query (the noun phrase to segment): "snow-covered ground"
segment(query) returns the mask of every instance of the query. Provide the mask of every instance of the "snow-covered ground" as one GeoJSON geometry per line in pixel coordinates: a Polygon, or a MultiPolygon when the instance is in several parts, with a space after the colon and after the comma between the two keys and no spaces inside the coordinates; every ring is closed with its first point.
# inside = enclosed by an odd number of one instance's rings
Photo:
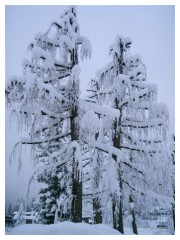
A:
{"type": "MultiPolygon", "coordinates": [[[[170,235],[170,233],[165,229],[161,229],[153,228],[155,229],[147,228],[138,228],[138,235],[170,235]]],[[[125,228],[124,231],[125,231],[125,235],[132,235],[133,233],[132,234],[132,229],[130,228],[125,228]]]]}
{"type": "MultiPolygon", "coordinates": [[[[50,225],[35,224],[21,225],[11,230],[6,231],[7,236],[8,235],[121,235],[118,231],[114,229],[109,226],[102,224],[92,225],[84,223],[83,223],[61,222],[63,223],[59,223],[50,225]]],[[[142,228],[138,228],[138,231],[139,235],[169,235],[168,231],[164,229],[158,229],[142,228]]],[[[125,234],[128,235],[132,235],[132,229],[130,228],[125,228],[125,234]]]]}
{"type": "Polygon", "coordinates": [[[13,235],[119,235],[120,233],[116,230],[106,225],[101,224],[93,225],[92,225],[84,223],[61,222],[63,223],[59,223],[50,225],[48,225],[37,224],[21,225],[15,228],[10,232],[6,234],[13,235]]]}

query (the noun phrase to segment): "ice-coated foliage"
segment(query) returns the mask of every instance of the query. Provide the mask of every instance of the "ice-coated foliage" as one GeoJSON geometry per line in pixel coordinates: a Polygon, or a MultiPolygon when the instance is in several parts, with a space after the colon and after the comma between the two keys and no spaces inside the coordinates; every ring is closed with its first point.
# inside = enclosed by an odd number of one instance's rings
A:
{"type": "MultiPolygon", "coordinates": [[[[89,141],[93,140],[93,137],[95,137],[95,134],[98,132],[100,123],[99,124],[99,119],[97,115],[92,111],[87,111],[83,116],[81,120],[80,127],[81,125],[81,134],[84,135],[86,136],[84,137],[88,137],[89,141]]],[[[83,139],[83,136],[82,137],[83,139]]]]}
{"type": "Polygon", "coordinates": [[[80,37],[78,40],[79,42],[77,43],[82,44],[81,49],[80,55],[82,60],[85,58],[87,59],[88,56],[90,58],[92,53],[92,49],[91,44],[88,38],[84,37],[80,37]]]}

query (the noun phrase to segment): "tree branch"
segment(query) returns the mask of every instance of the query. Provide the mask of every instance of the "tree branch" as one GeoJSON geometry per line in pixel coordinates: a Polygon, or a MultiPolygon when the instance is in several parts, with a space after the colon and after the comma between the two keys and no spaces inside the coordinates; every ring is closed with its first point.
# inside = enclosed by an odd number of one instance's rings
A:
{"type": "Polygon", "coordinates": [[[21,139],[23,140],[19,143],[24,144],[31,144],[29,145],[34,144],[39,144],[44,143],[55,140],[60,139],[66,137],[70,135],[70,132],[67,132],[67,133],[60,135],[50,137],[40,140],[36,139],[32,140],[28,139],[21,139]]]}

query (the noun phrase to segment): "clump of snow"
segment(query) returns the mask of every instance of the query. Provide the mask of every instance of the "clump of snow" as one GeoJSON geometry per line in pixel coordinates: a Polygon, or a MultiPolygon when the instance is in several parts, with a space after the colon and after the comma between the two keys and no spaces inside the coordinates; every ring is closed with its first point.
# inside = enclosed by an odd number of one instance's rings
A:
{"type": "Polygon", "coordinates": [[[103,74],[108,71],[112,68],[114,67],[114,62],[113,61],[109,62],[109,63],[105,65],[106,66],[96,72],[97,77],[100,78],[102,74],[103,74]]]}
{"type": "Polygon", "coordinates": [[[20,84],[18,83],[22,84],[26,83],[25,82],[23,77],[20,77],[15,75],[10,77],[6,80],[5,84],[7,85],[5,86],[7,90],[8,87],[13,87],[15,85],[20,84]]]}
{"type": "Polygon", "coordinates": [[[141,57],[140,55],[136,54],[134,55],[132,55],[129,60],[131,65],[134,67],[138,67],[141,62],[142,62],[141,57]]]}
{"type": "Polygon", "coordinates": [[[75,65],[72,69],[72,74],[76,80],[77,79],[78,79],[81,71],[80,67],[77,65],[75,65]]]}
{"type": "Polygon", "coordinates": [[[92,48],[91,43],[88,38],[87,38],[83,36],[80,36],[78,40],[80,41],[78,42],[82,44],[81,47],[80,55],[82,60],[85,58],[89,57],[90,59],[92,52],[92,48]]]}
{"type": "Polygon", "coordinates": [[[114,90],[113,103],[115,98],[116,98],[121,102],[127,98],[127,91],[128,93],[128,97],[131,98],[132,92],[131,84],[128,78],[128,77],[123,74],[120,74],[115,78],[114,83],[114,90]]]}
{"type": "Polygon", "coordinates": [[[164,115],[168,120],[169,114],[168,109],[166,105],[167,104],[161,103],[156,103],[152,104],[150,111],[150,118],[162,118],[164,115]]]}
{"type": "Polygon", "coordinates": [[[41,39],[43,35],[42,33],[38,32],[36,33],[35,34],[35,40],[41,40],[41,39]]]}
{"type": "Polygon", "coordinates": [[[26,225],[22,225],[15,228],[13,230],[10,234],[11,235],[120,235],[120,232],[110,227],[103,224],[92,225],[84,223],[83,223],[61,222],[63,223],[60,223],[49,225],[36,224],[26,225]]]}
{"type": "Polygon", "coordinates": [[[120,194],[119,183],[118,170],[117,172],[118,167],[117,166],[117,162],[113,161],[112,156],[111,158],[112,154],[110,150],[109,154],[108,169],[108,173],[105,179],[105,182],[106,188],[109,192],[111,196],[112,195],[116,194],[118,197],[120,194]]]}
{"type": "Polygon", "coordinates": [[[51,54],[46,51],[45,51],[41,48],[37,46],[35,46],[32,50],[32,56],[31,54],[32,60],[31,58],[33,65],[34,63],[34,65],[39,67],[40,65],[42,65],[41,67],[44,67],[45,70],[49,69],[53,69],[54,65],[54,61],[52,55],[53,54],[51,54]],[[41,59],[43,59],[41,64],[40,64],[41,59]]]}
{"type": "Polygon", "coordinates": [[[142,67],[136,66],[136,68],[134,68],[134,62],[133,64],[133,68],[129,73],[128,75],[131,80],[136,81],[142,81],[140,82],[145,81],[145,73],[144,69],[140,68],[142,67]]]}
{"type": "Polygon", "coordinates": [[[22,63],[23,69],[25,69],[32,64],[30,62],[28,59],[24,59],[22,63]]]}
{"type": "Polygon", "coordinates": [[[114,120],[114,118],[118,118],[120,115],[120,114],[119,110],[112,108],[108,106],[101,105],[90,102],[85,102],[81,101],[81,104],[85,111],[89,111],[88,110],[92,111],[97,114],[99,114],[105,116],[109,116],[113,118],[114,120]]]}
{"type": "Polygon", "coordinates": [[[85,113],[81,120],[81,124],[80,124],[82,132],[84,133],[82,134],[86,134],[90,137],[94,136],[94,134],[98,132],[100,126],[100,122],[98,117],[97,114],[96,115],[93,111],[89,111],[85,113]]]}
{"type": "Polygon", "coordinates": [[[130,37],[126,37],[124,40],[124,45],[125,43],[126,48],[130,48],[130,46],[132,43],[132,41],[130,37]]]}
{"type": "Polygon", "coordinates": [[[35,78],[33,74],[34,73],[28,72],[27,72],[25,76],[25,83],[26,81],[25,88],[27,94],[30,90],[33,90],[35,82],[35,78]]]}
{"type": "Polygon", "coordinates": [[[120,47],[122,47],[124,51],[128,51],[126,50],[129,49],[131,44],[132,44],[131,38],[127,37],[125,38],[120,35],[117,35],[115,40],[114,42],[110,47],[110,53],[112,53],[114,57],[115,55],[119,58],[121,54],[120,49],[120,47]]]}
{"type": "Polygon", "coordinates": [[[60,50],[59,48],[60,52],[60,56],[62,56],[62,60],[66,62],[67,62],[67,53],[68,51],[72,51],[73,47],[74,47],[71,41],[66,35],[61,35],[63,36],[60,36],[59,40],[60,50]]]}
{"type": "Polygon", "coordinates": [[[32,53],[31,57],[32,55],[32,61],[38,62],[36,61],[38,61],[40,57],[44,57],[44,56],[46,53],[44,50],[37,46],[35,47],[34,47],[31,53],[32,53]]]}

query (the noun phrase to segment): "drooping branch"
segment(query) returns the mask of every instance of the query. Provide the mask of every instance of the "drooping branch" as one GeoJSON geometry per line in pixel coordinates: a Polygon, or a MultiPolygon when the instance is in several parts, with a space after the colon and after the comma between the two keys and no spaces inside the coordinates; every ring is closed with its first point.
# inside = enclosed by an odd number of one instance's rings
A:
{"type": "Polygon", "coordinates": [[[123,183],[125,183],[129,188],[135,192],[139,192],[143,197],[145,194],[144,192],[139,190],[140,189],[134,186],[131,186],[129,182],[123,179],[123,181],[122,179],[123,183]]]}
{"type": "Polygon", "coordinates": [[[152,119],[148,120],[139,122],[141,121],[134,122],[136,121],[132,122],[126,121],[122,121],[122,127],[126,127],[137,128],[148,128],[157,126],[161,126],[164,125],[164,121],[162,120],[160,121],[159,119],[159,123],[158,121],[157,123],[155,119],[152,119]]]}
{"type": "Polygon", "coordinates": [[[134,166],[133,165],[133,164],[127,161],[122,161],[122,163],[126,166],[128,166],[131,170],[136,172],[144,176],[145,174],[140,170],[134,166]]]}
{"type": "Polygon", "coordinates": [[[116,149],[118,148],[112,146],[108,144],[103,143],[99,141],[94,141],[91,143],[88,142],[90,141],[83,139],[81,140],[85,142],[85,143],[90,145],[90,146],[95,148],[99,150],[108,154],[111,154],[121,158],[122,157],[122,153],[120,149],[116,149]]]}
{"type": "Polygon", "coordinates": [[[129,144],[121,144],[121,148],[122,148],[134,151],[142,152],[147,154],[147,153],[151,154],[149,153],[154,153],[161,152],[162,149],[161,148],[157,148],[147,147],[140,146],[129,144]]]}
{"type": "Polygon", "coordinates": [[[101,106],[98,104],[97,104],[90,102],[85,102],[81,101],[82,105],[83,107],[84,105],[84,109],[87,109],[93,111],[97,114],[105,116],[109,116],[113,118],[117,117],[118,118],[120,114],[119,110],[118,109],[114,109],[110,107],[106,106],[101,106]]]}
{"type": "Polygon", "coordinates": [[[139,139],[135,137],[131,134],[130,133],[125,131],[121,129],[121,133],[126,137],[126,139],[130,140],[132,144],[133,143],[135,145],[141,145],[143,143],[148,144],[146,143],[151,144],[155,144],[164,142],[161,140],[163,139],[139,139]]]}
{"type": "Polygon", "coordinates": [[[27,144],[32,145],[44,143],[49,142],[55,140],[61,139],[67,137],[68,135],[69,137],[71,133],[70,132],[66,132],[68,133],[58,135],[52,136],[42,139],[36,139],[32,140],[27,138],[22,139],[20,143],[23,144],[27,144]]]}

